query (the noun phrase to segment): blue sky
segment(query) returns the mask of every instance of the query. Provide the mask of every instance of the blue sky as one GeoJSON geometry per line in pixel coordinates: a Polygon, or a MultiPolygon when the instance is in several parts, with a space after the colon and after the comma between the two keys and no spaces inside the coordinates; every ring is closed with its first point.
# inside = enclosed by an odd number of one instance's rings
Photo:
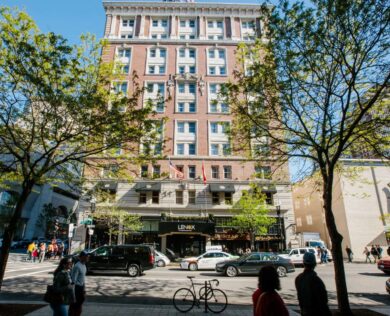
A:
{"type": "MultiPolygon", "coordinates": [[[[62,35],[72,43],[77,43],[81,34],[88,32],[94,34],[99,38],[102,37],[105,23],[105,15],[102,3],[102,0],[1,0],[0,5],[14,7],[25,10],[36,22],[41,31],[46,32],[50,31],[62,35]]],[[[196,2],[237,2],[234,0],[219,1],[217,0],[204,0],[196,2]]],[[[245,0],[244,3],[260,3],[260,0],[245,0]]]]}

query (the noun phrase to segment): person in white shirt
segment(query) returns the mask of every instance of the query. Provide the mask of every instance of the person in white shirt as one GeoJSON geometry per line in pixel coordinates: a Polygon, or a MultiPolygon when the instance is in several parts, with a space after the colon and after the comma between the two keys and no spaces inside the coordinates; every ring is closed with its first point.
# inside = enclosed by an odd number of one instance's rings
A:
{"type": "Polygon", "coordinates": [[[69,316],[77,316],[81,315],[82,311],[82,305],[85,300],[85,278],[87,270],[86,265],[87,260],[88,262],[88,256],[87,252],[82,251],[79,256],[79,260],[73,267],[71,274],[72,281],[75,286],[75,295],[76,301],[69,306],[69,316]]]}

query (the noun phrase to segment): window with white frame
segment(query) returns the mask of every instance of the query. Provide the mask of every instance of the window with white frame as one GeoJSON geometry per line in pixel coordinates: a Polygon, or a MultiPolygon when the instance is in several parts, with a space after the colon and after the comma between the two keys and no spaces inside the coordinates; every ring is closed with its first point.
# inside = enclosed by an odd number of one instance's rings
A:
{"type": "Polygon", "coordinates": [[[224,84],[220,83],[209,83],[209,87],[208,100],[209,110],[208,108],[209,113],[224,113],[226,114],[230,112],[228,104],[224,101],[221,92],[224,88],[224,84]]]}
{"type": "Polygon", "coordinates": [[[179,21],[179,25],[178,34],[180,39],[195,39],[197,36],[197,25],[196,18],[190,18],[180,17],[179,21]]]}
{"type": "Polygon", "coordinates": [[[255,177],[259,179],[270,179],[272,178],[271,167],[269,166],[255,166],[255,177]]]}
{"type": "Polygon", "coordinates": [[[229,135],[230,122],[224,121],[210,121],[209,124],[209,154],[213,156],[227,156],[231,155],[231,149],[229,135]]]}
{"type": "Polygon", "coordinates": [[[241,20],[241,38],[245,41],[251,41],[255,39],[255,29],[256,23],[254,19],[250,19],[252,20],[241,20]]]}
{"type": "Polygon", "coordinates": [[[146,88],[146,90],[144,94],[144,105],[152,105],[153,109],[157,112],[159,113],[163,113],[165,109],[165,101],[164,103],[165,95],[165,83],[161,82],[145,82],[146,88]]]}
{"type": "Polygon", "coordinates": [[[167,39],[169,35],[169,24],[168,17],[153,17],[152,20],[150,30],[150,35],[152,39],[167,39]]]}
{"type": "Polygon", "coordinates": [[[176,121],[175,136],[175,143],[176,141],[175,150],[175,155],[196,155],[197,130],[197,121],[184,121],[178,120],[176,121]]]}
{"type": "Polygon", "coordinates": [[[196,68],[197,62],[196,53],[196,49],[194,48],[182,47],[178,49],[177,64],[177,73],[182,74],[188,73],[193,74],[197,72],[196,68]]]}
{"type": "Polygon", "coordinates": [[[207,60],[207,71],[208,75],[226,76],[227,74],[227,70],[226,53],[225,49],[221,48],[210,48],[208,49],[207,60]]]}
{"type": "Polygon", "coordinates": [[[208,19],[207,22],[207,38],[210,40],[223,40],[224,38],[224,24],[223,20],[215,19],[208,19]]]}
{"type": "Polygon", "coordinates": [[[306,218],[307,225],[312,225],[313,224],[312,217],[311,215],[307,215],[306,218]]]}
{"type": "Polygon", "coordinates": [[[161,74],[161,75],[166,73],[167,53],[166,49],[162,47],[152,47],[148,49],[147,62],[147,69],[146,73],[149,74],[161,74]]]}
{"type": "Polygon", "coordinates": [[[120,29],[119,34],[120,32],[120,38],[123,39],[129,39],[133,38],[135,30],[135,18],[133,17],[122,17],[121,22],[120,29]]]}
{"type": "Polygon", "coordinates": [[[196,87],[197,87],[195,82],[191,82],[179,81],[176,86],[177,90],[176,97],[176,112],[179,113],[196,113],[197,109],[196,105],[197,99],[196,87]]]}
{"type": "Polygon", "coordinates": [[[125,96],[127,95],[128,83],[126,82],[118,82],[118,81],[113,83],[113,90],[116,95],[121,95],[125,96]]]}
{"type": "Polygon", "coordinates": [[[148,135],[144,135],[144,136],[141,142],[140,149],[141,154],[142,154],[150,156],[158,156],[162,155],[163,144],[164,136],[164,124],[162,120],[155,120],[153,123],[153,128],[151,131],[151,135],[152,133],[153,137],[149,137],[148,135]]]}
{"type": "Polygon", "coordinates": [[[302,221],[301,217],[297,217],[296,219],[296,223],[297,227],[301,227],[302,225],[302,221]]]}
{"type": "Polygon", "coordinates": [[[118,72],[122,74],[128,74],[130,70],[131,58],[131,49],[129,48],[118,48],[116,52],[116,56],[115,61],[118,72]]]}

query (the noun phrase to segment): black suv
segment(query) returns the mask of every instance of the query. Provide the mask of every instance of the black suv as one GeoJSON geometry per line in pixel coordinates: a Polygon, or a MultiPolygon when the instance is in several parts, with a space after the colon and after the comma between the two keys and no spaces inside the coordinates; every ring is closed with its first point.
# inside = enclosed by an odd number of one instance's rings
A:
{"type": "Polygon", "coordinates": [[[145,245],[136,245],[129,244],[125,245],[103,246],[96,249],[89,253],[89,260],[87,263],[87,271],[90,273],[96,271],[127,271],[127,274],[131,277],[139,276],[144,270],[148,270],[154,268],[155,260],[153,247],[145,245]]]}

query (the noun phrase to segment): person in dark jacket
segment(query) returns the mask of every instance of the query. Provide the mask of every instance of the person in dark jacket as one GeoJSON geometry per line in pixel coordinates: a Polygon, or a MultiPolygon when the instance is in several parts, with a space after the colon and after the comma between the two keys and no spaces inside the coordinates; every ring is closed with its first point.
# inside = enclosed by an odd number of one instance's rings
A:
{"type": "Polygon", "coordinates": [[[348,262],[351,263],[352,263],[352,259],[353,253],[350,247],[348,246],[346,246],[346,249],[345,249],[347,253],[348,258],[348,262]]]}
{"type": "Polygon", "coordinates": [[[54,288],[57,293],[61,294],[63,300],[61,301],[49,304],[53,311],[53,316],[68,316],[67,305],[74,303],[74,287],[71,280],[70,271],[72,267],[72,258],[63,258],[60,262],[58,268],[54,271],[54,275],[53,284],[54,288]]]}
{"type": "Polygon", "coordinates": [[[326,288],[322,280],[318,276],[314,270],[316,265],[316,259],[314,254],[310,252],[306,252],[303,258],[304,270],[301,274],[299,274],[295,280],[295,286],[297,291],[299,304],[300,306],[302,316],[330,316],[332,315],[328,306],[328,300],[326,288]]]}

